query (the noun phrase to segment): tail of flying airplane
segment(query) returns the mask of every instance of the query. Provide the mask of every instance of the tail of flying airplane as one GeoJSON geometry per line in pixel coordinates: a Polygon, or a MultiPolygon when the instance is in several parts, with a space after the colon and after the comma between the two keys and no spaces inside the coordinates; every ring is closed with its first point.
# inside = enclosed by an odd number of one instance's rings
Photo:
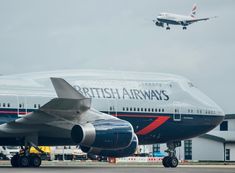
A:
{"type": "Polygon", "coordinates": [[[191,12],[190,16],[194,18],[196,14],[197,6],[198,5],[194,4],[191,12]]]}

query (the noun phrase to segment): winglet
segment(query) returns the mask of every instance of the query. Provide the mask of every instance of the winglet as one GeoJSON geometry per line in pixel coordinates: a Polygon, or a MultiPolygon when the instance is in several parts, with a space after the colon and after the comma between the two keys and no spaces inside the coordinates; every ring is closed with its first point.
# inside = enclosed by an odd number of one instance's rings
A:
{"type": "Polygon", "coordinates": [[[67,82],[65,80],[61,78],[57,78],[51,77],[51,80],[56,92],[58,97],[60,98],[77,99],[85,99],[86,97],[79,92],[74,88],[67,82]]]}

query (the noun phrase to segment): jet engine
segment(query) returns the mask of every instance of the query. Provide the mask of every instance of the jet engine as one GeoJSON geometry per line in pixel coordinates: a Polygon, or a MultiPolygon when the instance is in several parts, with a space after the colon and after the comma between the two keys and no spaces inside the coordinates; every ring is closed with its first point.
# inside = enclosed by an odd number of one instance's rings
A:
{"type": "Polygon", "coordinates": [[[71,137],[74,142],[82,146],[83,146],[106,149],[122,149],[127,147],[131,144],[133,137],[134,133],[132,125],[128,122],[123,120],[117,119],[109,119],[107,120],[99,120],[81,125],[76,125],[72,128],[71,133],[71,137]]]}
{"type": "Polygon", "coordinates": [[[183,21],[182,20],[181,25],[186,26],[188,25],[187,21],[183,21]]]}
{"type": "Polygon", "coordinates": [[[111,150],[102,149],[89,147],[81,146],[80,147],[82,151],[89,154],[102,156],[111,157],[126,157],[130,156],[134,154],[138,146],[138,139],[136,135],[134,135],[130,145],[127,147],[123,149],[111,150]]]}
{"type": "Polygon", "coordinates": [[[164,27],[164,23],[157,21],[155,23],[156,26],[164,27]]]}

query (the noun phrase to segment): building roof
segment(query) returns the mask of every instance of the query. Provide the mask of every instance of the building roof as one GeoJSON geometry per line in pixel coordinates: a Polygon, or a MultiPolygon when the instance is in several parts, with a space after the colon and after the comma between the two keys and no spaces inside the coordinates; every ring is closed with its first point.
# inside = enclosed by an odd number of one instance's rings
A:
{"type": "Polygon", "coordinates": [[[226,141],[224,138],[209,134],[205,134],[200,136],[199,137],[208,139],[220,142],[225,143],[226,141]]]}
{"type": "Polygon", "coordinates": [[[225,119],[235,119],[235,114],[226,114],[225,117],[225,119]]]}

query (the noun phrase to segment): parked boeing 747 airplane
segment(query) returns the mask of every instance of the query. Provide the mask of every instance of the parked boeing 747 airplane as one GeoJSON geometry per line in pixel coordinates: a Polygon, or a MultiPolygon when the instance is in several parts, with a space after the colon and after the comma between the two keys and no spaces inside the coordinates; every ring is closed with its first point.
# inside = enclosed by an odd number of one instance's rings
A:
{"type": "Polygon", "coordinates": [[[166,167],[176,167],[178,164],[178,160],[175,155],[175,148],[181,145],[181,140],[191,138],[206,133],[221,123],[224,117],[222,109],[214,102],[193,85],[190,81],[182,77],[174,75],[153,73],[90,71],[73,70],[75,71],[62,71],[48,72],[3,76],[0,77],[0,145],[5,146],[22,146],[22,152],[18,153],[10,160],[13,167],[39,167],[41,163],[41,158],[35,154],[30,154],[29,150],[32,146],[42,152],[37,146],[50,146],[79,145],[84,152],[97,155],[112,157],[124,157],[131,156],[135,152],[138,145],[146,144],[167,143],[168,151],[168,156],[164,157],[163,164],[166,167]]]}
{"type": "MultiPolygon", "coordinates": [[[[200,21],[205,21],[210,19],[209,17],[203,18],[196,18],[196,11],[197,7],[194,3],[191,14],[188,16],[184,15],[180,15],[171,13],[161,13],[158,15],[156,20],[153,20],[153,21],[156,25],[157,26],[164,27],[164,23],[165,24],[167,25],[166,29],[169,30],[170,30],[169,24],[170,25],[179,25],[183,26],[184,31],[186,28],[187,30],[187,26],[193,23],[200,21]]],[[[213,18],[215,18],[214,16],[213,18]]]]}

